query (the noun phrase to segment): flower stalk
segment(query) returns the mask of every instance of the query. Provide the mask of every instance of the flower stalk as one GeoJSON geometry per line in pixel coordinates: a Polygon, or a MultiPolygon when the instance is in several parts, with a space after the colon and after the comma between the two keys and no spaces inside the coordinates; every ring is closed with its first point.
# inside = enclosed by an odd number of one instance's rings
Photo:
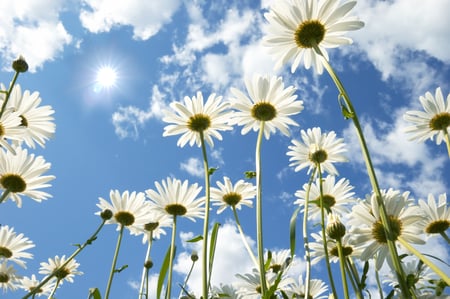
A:
{"type": "Polygon", "coordinates": [[[116,271],[116,265],[121,243],[125,226],[122,224],[120,224],[120,229],[113,259],[110,272],[104,297],[104,299],[108,299],[109,297],[111,287],[113,278],[116,271]]]}
{"type": "Polygon", "coordinates": [[[153,235],[153,231],[150,231],[148,236],[148,242],[146,254],[144,262],[143,272],[142,272],[140,288],[139,293],[139,298],[148,298],[148,279],[149,267],[146,267],[145,264],[150,259],[150,255],[152,244],[153,235]],[[144,287],[145,289],[145,294],[144,291],[144,287]]]}
{"type": "Polygon", "coordinates": [[[444,139],[445,139],[444,141],[446,144],[447,149],[449,158],[450,158],[450,139],[448,131],[448,129],[446,128],[443,129],[444,139]]]}
{"type": "Polygon", "coordinates": [[[302,227],[303,240],[305,251],[306,262],[305,285],[305,294],[309,294],[311,277],[311,260],[309,244],[308,235],[308,222],[309,204],[309,200],[311,187],[314,180],[317,168],[314,168],[308,183],[305,196],[305,208],[303,218],[303,229],[302,227]]]}
{"type": "Polygon", "coordinates": [[[339,91],[340,95],[344,101],[345,107],[344,116],[352,119],[355,128],[357,132],[358,140],[360,144],[366,166],[367,171],[373,190],[375,193],[380,212],[380,216],[386,236],[388,248],[392,259],[400,288],[405,295],[409,293],[407,284],[405,279],[405,275],[401,264],[393,236],[392,228],[390,226],[386,209],[383,200],[378,182],[363,132],[357,115],[349,96],[340,80],[334,70],[325,58],[317,44],[313,41],[313,47],[317,54],[321,56],[322,58],[323,65],[329,74],[339,91]]]}
{"type": "Polygon", "coordinates": [[[257,267],[258,269],[259,265],[259,264],[256,258],[247,241],[245,237],[245,235],[241,226],[235,206],[232,206],[233,213],[236,223],[237,227],[241,237],[242,241],[248,252],[250,257],[252,260],[256,268],[257,267]]]}
{"type": "Polygon", "coordinates": [[[170,251],[169,262],[169,270],[168,277],[166,294],[165,298],[169,299],[171,298],[171,294],[172,280],[173,264],[175,252],[175,241],[176,231],[177,215],[173,215],[173,223],[171,239],[170,251]]]}

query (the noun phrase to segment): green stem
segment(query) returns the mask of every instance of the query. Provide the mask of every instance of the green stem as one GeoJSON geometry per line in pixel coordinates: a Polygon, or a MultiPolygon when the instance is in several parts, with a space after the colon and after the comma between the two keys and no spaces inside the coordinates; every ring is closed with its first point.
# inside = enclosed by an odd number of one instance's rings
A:
{"type": "Polygon", "coordinates": [[[173,264],[175,252],[175,244],[176,228],[176,224],[177,216],[173,214],[173,223],[171,241],[170,253],[169,262],[169,269],[167,286],[166,295],[165,299],[170,299],[171,297],[171,293],[172,279],[173,264]]]}
{"type": "Polygon", "coordinates": [[[259,264],[255,256],[248,243],[246,239],[239,220],[237,212],[235,206],[232,206],[232,208],[234,216],[236,223],[238,229],[242,240],[244,245],[246,248],[251,258],[254,263],[256,268],[260,267],[259,266],[259,264]]]}
{"type": "Polygon", "coordinates": [[[66,267],[70,261],[71,261],[87,246],[92,244],[92,242],[96,240],[99,233],[103,227],[105,223],[106,220],[103,220],[99,227],[97,229],[94,233],[85,243],[78,247],[78,248],[62,265],[56,269],[48,276],[44,279],[26,295],[21,299],[25,299],[31,297],[29,296],[34,296],[36,292],[40,289],[52,278],[62,269],[66,267]]]}
{"type": "Polygon", "coordinates": [[[149,268],[145,267],[145,262],[146,264],[148,260],[149,261],[152,244],[153,235],[153,231],[149,231],[151,232],[148,232],[148,244],[145,258],[144,263],[143,272],[142,272],[140,288],[139,294],[139,298],[142,298],[142,296],[145,296],[145,298],[148,298],[148,278],[149,268]],[[145,287],[145,294],[144,291],[144,286],[147,282],[147,287],[145,287]]]}
{"type": "Polygon", "coordinates": [[[312,173],[308,182],[307,188],[305,196],[305,205],[303,219],[303,227],[302,231],[305,251],[306,261],[307,267],[306,265],[305,282],[305,294],[309,294],[310,287],[311,273],[311,261],[309,244],[308,235],[308,224],[309,202],[309,197],[312,184],[314,180],[316,174],[317,168],[314,168],[312,173]]]}
{"type": "Polygon", "coordinates": [[[344,292],[344,298],[349,299],[348,285],[347,282],[345,267],[345,259],[342,246],[342,241],[343,240],[339,239],[337,240],[336,240],[338,251],[340,268],[343,286],[344,292]]]}
{"type": "Polygon", "coordinates": [[[61,279],[58,279],[48,298],[48,299],[52,299],[56,291],[59,286],[61,279]]]}
{"type": "Polygon", "coordinates": [[[264,297],[267,291],[267,287],[265,274],[264,251],[263,243],[262,212],[262,181],[261,158],[261,147],[264,131],[265,122],[261,121],[258,135],[257,139],[255,155],[256,171],[257,194],[256,201],[256,217],[257,239],[257,246],[259,266],[260,277],[261,293],[261,298],[265,298],[264,297]]]}
{"type": "Polygon", "coordinates": [[[450,243],[450,239],[445,232],[446,231],[442,231],[441,233],[440,231],[440,235],[445,239],[443,240],[446,240],[449,245],[450,243]]]}
{"type": "MultiPolygon", "coordinates": [[[[375,272],[375,276],[378,288],[379,294],[379,298],[384,298],[383,290],[380,280],[379,276],[379,272],[377,270],[373,271],[375,272]]],[[[404,293],[404,294],[408,294],[409,292],[408,290],[408,293],[404,293]]]]}
{"type": "Polygon", "coordinates": [[[202,282],[203,298],[208,298],[208,252],[208,237],[209,225],[210,203],[210,178],[208,160],[206,151],[206,147],[204,138],[203,131],[200,131],[201,146],[202,150],[204,168],[205,184],[205,212],[203,232],[203,241],[202,264],[202,282]]]}
{"type": "Polygon", "coordinates": [[[320,163],[317,163],[317,167],[319,178],[320,203],[321,215],[321,227],[323,239],[324,251],[327,270],[330,282],[330,284],[334,298],[338,298],[337,293],[335,286],[331,268],[331,264],[329,259],[329,255],[327,242],[327,238],[325,228],[325,213],[323,199],[324,194],[323,193],[323,181],[321,168],[320,163]]]}
{"type": "Polygon", "coordinates": [[[373,189],[375,193],[380,212],[380,216],[387,238],[387,243],[394,266],[395,271],[397,276],[401,291],[405,294],[409,293],[404,273],[394,240],[392,229],[390,225],[389,220],[375,172],[370,156],[363,132],[355,110],[349,96],[340,80],[327,60],[326,60],[317,44],[314,44],[313,46],[318,55],[322,56],[323,65],[328,72],[338,89],[340,94],[344,100],[345,104],[345,108],[348,115],[352,120],[355,127],[364,158],[369,178],[373,189]]]}
{"type": "Polygon", "coordinates": [[[10,192],[8,189],[5,189],[5,190],[2,194],[0,198],[0,204],[3,203],[4,200],[6,200],[10,192]]]}
{"type": "Polygon", "coordinates": [[[112,283],[113,278],[116,271],[116,265],[119,252],[124,229],[126,227],[122,224],[121,223],[117,242],[113,259],[112,263],[109,277],[105,293],[104,299],[108,299],[112,283]]]}
{"type": "Polygon", "coordinates": [[[14,75],[13,79],[10,84],[8,91],[7,90],[6,95],[0,111],[0,118],[1,118],[4,112],[11,93],[17,79],[19,75],[19,72],[16,72],[14,75]]]}
{"type": "MultiPolygon", "coordinates": [[[[195,263],[195,260],[194,262],[193,260],[189,271],[186,277],[182,287],[180,291],[180,293],[178,297],[178,298],[182,298],[183,291],[187,288],[186,287],[187,283],[192,273],[195,263]]],[[[187,293],[186,296],[190,297],[189,293],[188,295],[187,293]]]]}
{"type": "Polygon", "coordinates": [[[355,266],[351,257],[347,257],[346,260],[346,265],[348,265],[348,269],[349,269],[348,273],[350,273],[356,283],[357,289],[355,289],[355,292],[358,299],[363,299],[364,297],[362,293],[363,292],[360,279],[359,280],[359,275],[357,270],[355,266]]]}
{"type": "Polygon", "coordinates": [[[442,279],[448,285],[450,285],[450,277],[446,274],[438,267],[407,242],[403,239],[404,238],[400,236],[399,235],[398,240],[405,248],[416,256],[442,279]]]}
{"type": "Polygon", "coordinates": [[[445,141],[446,144],[449,157],[450,159],[450,139],[449,134],[447,128],[444,128],[443,130],[445,141]]]}

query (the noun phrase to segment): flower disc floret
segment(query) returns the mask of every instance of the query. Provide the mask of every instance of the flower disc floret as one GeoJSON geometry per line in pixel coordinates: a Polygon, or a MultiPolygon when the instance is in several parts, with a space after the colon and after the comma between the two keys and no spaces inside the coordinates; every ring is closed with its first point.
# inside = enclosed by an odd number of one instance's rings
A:
{"type": "Polygon", "coordinates": [[[269,121],[275,118],[276,116],[276,110],[272,104],[268,103],[261,102],[256,104],[252,107],[251,112],[252,117],[260,121],[269,121]]]}
{"type": "Polygon", "coordinates": [[[187,210],[183,205],[179,204],[170,204],[165,206],[165,211],[169,214],[175,216],[182,216],[186,214],[187,210]]]}
{"type": "Polygon", "coordinates": [[[218,214],[224,211],[228,207],[235,209],[240,209],[244,205],[252,208],[252,199],[256,197],[256,187],[251,183],[240,180],[233,184],[229,177],[224,177],[223,182],[217,181],[218,188],[211,188],[211,200],[215,206],[220,206],[217,212],[218,214]]]}
{"type": "MultiPolygon", "coordinates": [[[[379,243],[387,243],[388,241],[385,230],[385,227],[381,221],[382,220],[379,220],[374,223],[372,227],[372,235],[375,240],[379,243]]],[[[388,220],[391,231],[391,239],[392,241],[396,241],[399,235],[400,237],[402,230],[402,222],[397,217],[390,215],[388,215],[388,220]]]]}
{"type": "Polygon", "coordinates": [[[3,174],[0,178],[0,182],[1,186],[9,192],[18,193],[22,192],[26,190],[26,183],[23,178],[19,175],[15,174],[3,174]]]}
{"type": "Polygon", "coordinates": [[[295,36],[294,38],[296,43],[298,47],[303,48],[311,48],[315,45],[320,44],[324,37],[326,32],[324,25],[320,21],[316,20],[308,20],[300,24],[295,32],[295,36]]]}

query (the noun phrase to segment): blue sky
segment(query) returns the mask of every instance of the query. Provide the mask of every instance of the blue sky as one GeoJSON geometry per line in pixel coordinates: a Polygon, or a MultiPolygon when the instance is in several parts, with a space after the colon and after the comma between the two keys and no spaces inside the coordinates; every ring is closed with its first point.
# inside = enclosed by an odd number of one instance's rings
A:
{"type": "MultiPolygon", "coordinates": [[[[74,244],[84,242],[101,221],[96,217],[98,197],[108,198],[110,189],[143,191],[169,176],[203,184],[200,148],[176,147],[177,137],[163,137],[162,111],[170,102],[194,95],[199,90],[208,95],[213,92],[228,97],[232,86],[243,90],[243,78],[256,72],[282,75],[286,84],[296,85],[298,98],[304,101],[305,110],[294,118],[301,126],[292,129],[292,137],[299,138],[299,130],[319,126],[326,131],[333,130],[348,143],[350,162],[337,167],[341,176],[349,179],[359,197],[363,198],[370,190],[361,155],[351,123],[343,119],[338,108],[336,90],[327,73],[319,76],[301,67],[292,75],[287,67],[275,73],[273,61],[261,44],[266,24],[263,15],[271,1],[188,1],[176,0],[154,1],[112,1],[107,5],[101,0],[66,1],[50,0],[2,0],[0,7],[0,48],[1,64],[0,81],[7,86],[13,74],[9,68],[11,61],[22,54],[30,65],[30,72],[21,75],[18,82],[22,88],[40,92],[44,104],[51,105],[55,111],[56,135],[42,148],[32,151],[53,164],[50,174],[57,176],[48,192],[54,197],[42,203],[25,200],[20,210],[11,200],[0,206],[0,222],[11,226],[35,242],[34,255],[23,275],[36,274],[40,263],[55,255],[72,254],[74,244]],[[114,87],[98,90],[95,83],[97,71],[106,64],[117,69],[118,79],[114,87]]],[[[450,3],[445,0],[418,1],[414,0],[371,1],[359,2],[353,12],[366,24],[364,28],[350,34],[355,44],[329,51],[331,64],[336,68],[360,115],[382,188],[394,188],[410,192],[414,198],[425,198],[429,191],[436,195],[448,192],[450,167],[445,145],[438,146],[429,141],[424,144],[409,141],[402,130],[407,126],[402,117],[405,111],[419,109],[418,97],[441,86],[445,97],[450,91],[450,26],[446,12],[450,11],[450,3]]],[[[265,246],[271,249],[289,248],[288,221],[294,209],[294,194],[308,179],[305,171],[296,173],[288,166],[287,147],[292,139],[278,134],[263,143],[265,246]]],[[[86,298],[89,287],[97,287],[104,293],[116,239],[115,226],[104,228],[98,240],[77,258],[84,275],[76,278],[74,284],[65,284],[57,293],[58,298],[86,298]]],[[[213,185],[225,175],[235,180],[242,178],[245,171],[254,169],[253,161],[256,133],[241,136],[239,128],[235,128],[210,150],[210,165],[220,167],[212,178],[213,185]]],[[[140,239],[126,235],[118,263],[130,266],[115,277],[112,298],[135,298],[145,251],[140,239]]],[[[243,251],[228,210],[219,216],[213,215],[213,220],[223,223],[222,255],[217,262],[217,279],[229,280],[224,273],[248,270],[251,264],[241,256],[243,251]]],[[[179,242],[179,256],[175,270],[182,274],[188,271],[188,256],[192,248],[179,242]]],[[[245,232],[254,240],[254,209],[243,208],[241,216],[245,232]]],[[[166,250],[170,238],[166,237],[155,243],[153,251],[154,273],[159,269],[161,256],[166,250]]],[[[182,220],[179,231],[184,239],[200,233],[203,224],[182,220]]],[[[429,251],[448,261],[450,252],[433,239],[426,245],[429,251]]],[[[16,294],[6,294],[3,298],[17,298],[16,294]]]]}

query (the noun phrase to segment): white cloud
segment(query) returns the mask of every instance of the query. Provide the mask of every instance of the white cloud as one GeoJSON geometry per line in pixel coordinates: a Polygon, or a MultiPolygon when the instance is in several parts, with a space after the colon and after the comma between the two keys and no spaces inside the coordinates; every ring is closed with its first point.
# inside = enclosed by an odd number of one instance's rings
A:
{"type": "Polygon", "coordinates": [[[204,176],[204,172],[202,160],[201,162],[200,159],[191,157],[187,161],[183,162],[180,163],[180,169],[185,171],[189,173],[191,175],[200,178],[204,176]]]}
{"type": "Polygon", "coordinates": [[[24,1],[6,0],[2,0],[0,4],[0,54],[4,63],[3,67],[10,67],[10,63],[20,55],[23,55],[29,65],[29,70],[33,72],[47,61],[53,60],[62,53],[64,47],[72,42],[72,37],[66,30],[59,18],[63,7],[62,2],[58,0],[28,0],[24,1]]]}
{"type": "Polygon", "coordinates": [[[80,19],[83,26],[93,33],[105,32],[109,32],[112,28],[120,26],[133,26],[133,38],[145,40],[150,38],[156,34],[161,28],[165,24],[169,23],[180,5],[180,0],[153,1],[139,0],[118,1],[96,0],[82,0],[83,7],[80,12],[80,19]]]}
{"type": "Polygon", "coordinates": [[[376,67],[382,74],[383,79],[393,78],[408,81],[410,89],[421,90],[428,87],[435,80],[438,73],[426,64],[427,55],[436,58],[445,63],[450,63],[450,26],[445,21],[450,10],[450,2],[446,0],[433,0],[429,1],[413,0],[373,1],[359,1],[355,9],[355,15],[359,16],[361,20],[365,22],[365,27],[353,33],[352,36],[376,67]]]}
{"type": "MultiPolygon", "coordinates": [[[[425,197],[431,192],[436,195],[445,192],[446,186],[444,179],[443,168],[446,160],[445,157],[438,157],[434,156],[426,144],[409,141],[404,129],[407,125],[402,118],[404,110],[400,109],[393,113],[396,120],[394,124],[383,122],[374,123],[366,119],[362,119],[364,133],[365,137],[373,163],[376,168],[377,177],[382,189],[395,188],[404,191],[412,191],[414,196],[425,197]]],[[[350,124],[348,128],[344,131],[345,141],[348,147],[349,152],[348,156],[353,158],[350,162],[356,163],[358,167],[365,170],[365,166],[363,160],[358,140],[352,124],[350,124]]]]}
{"type": "Polygon", "coordinates": [[[145,111],[137,107],[133,106],[120,107],[112,116],[112,121],[115,128],[115,132],[121,139],[129,137],[135,139],[139,136],[139,128],[144,126],[149,119],[154,118],[161,119],[163,115],[163,111],[167,106],[164,100],[164,95],[160,91],[157,85],[153,85],[152,94],[150,101],[149,106],[145,111]]]}

